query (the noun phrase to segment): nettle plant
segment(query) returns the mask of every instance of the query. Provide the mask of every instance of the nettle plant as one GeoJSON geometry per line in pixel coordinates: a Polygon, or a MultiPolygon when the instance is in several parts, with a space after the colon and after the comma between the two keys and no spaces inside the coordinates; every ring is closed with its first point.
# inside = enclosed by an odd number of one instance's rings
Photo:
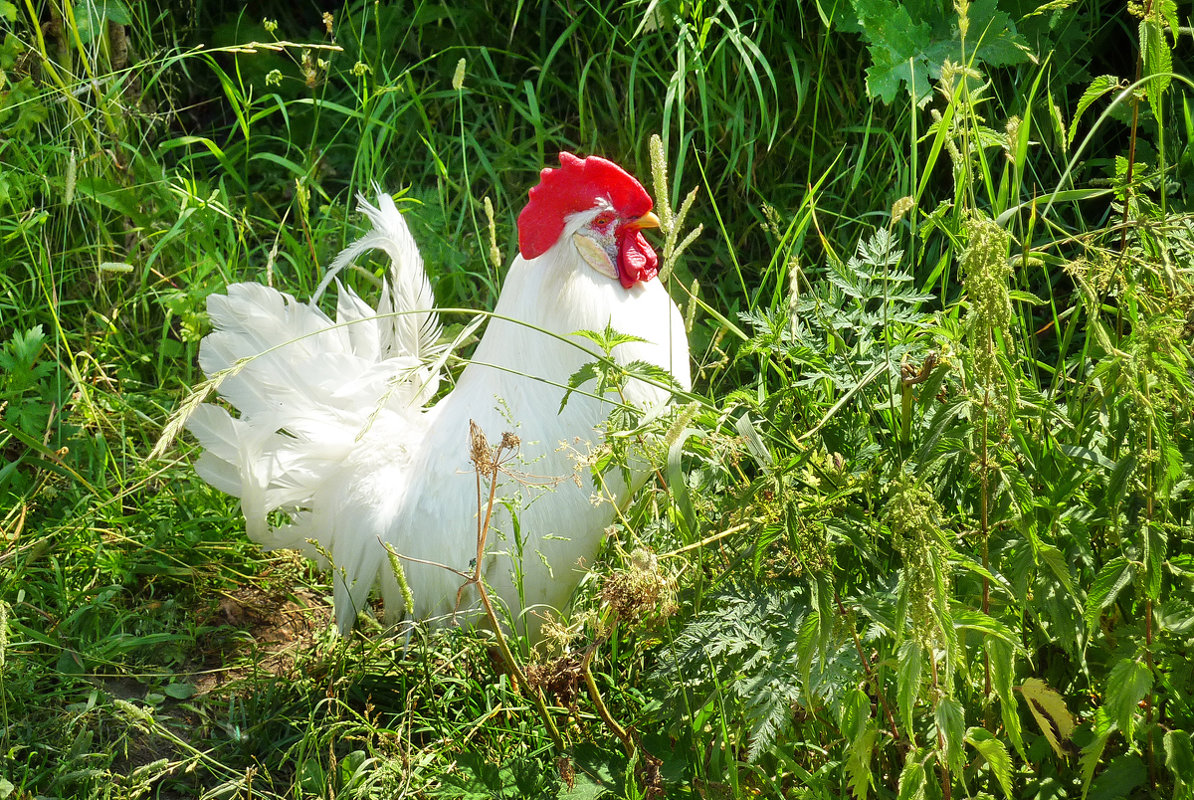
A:
{"type": "MultiPolygon", "coordinates": [[[[1110,196],[1117,225],[1074,232],[1058,224],[1025,166],[1034,136],[1068,140],[1052,97],[1034,105],[1039,78],[1020,113],[1000,130],[988,123],[992,99],[976,68],[955,66],[943,71],[929,152],[951,158],[954,197],[926,214],[912,197],[896,204],[889,226],[864,236],[852,260],[829,259],[819,280],[807,283],[787,251],[775,256],[790,267],[785,296],[743,316],[753,334],[738,356],[759,362],[757,386],[732,398],[759,419],[757,445],[767,447],[733,511],[709,517],[706,524],[750,532],[712,558],[714,582],[660,659],[657,674],[682,736],[708,742],[701,767],[710,777],[755,770],[810,793],[912,797],[991,796],[1194,796],[1190,653],[1194,638],[1191,476],[1194,306],[1191,221],[1167,208],[1163,163],[1142,182],[1131,180],[1131,153],[1116,169],[1111,190],[1074,190],[1068,200],[1110,196]],[[904,253],[910,242],[929,275],[919,276],[904,253]]],[[[1105,102],[1161,107],[1165,89],[1146,70],[1141,94],[1106,95],[1105,102]]],[[[1148,13],[1141,27],[1168,24],[1148,13]]]]}

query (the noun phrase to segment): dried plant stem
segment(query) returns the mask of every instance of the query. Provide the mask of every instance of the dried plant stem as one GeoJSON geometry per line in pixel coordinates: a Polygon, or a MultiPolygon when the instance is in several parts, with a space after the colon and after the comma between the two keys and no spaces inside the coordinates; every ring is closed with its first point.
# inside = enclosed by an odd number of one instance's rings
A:
{"type": "Polygon", "coordinates": [[[473,572],[457,592],[457,606],[465,588],[470,585],[476,586],[480,601],[494,634],[503,661],[521,689],[530,696],[558,752],[562,754],[566,753],[566,745],[551,715],[541,690],[530,685],[524,672],[510,649],[497,614],[482,578],[484,552],[496,497],[496,491],[502,456],[510,441],[517,441],[515,437],[503,437],[502,442],[491,452],[479,427],[470,420],[470,432],[476,476],[478,519],[476,555],[473,572]],[[482,473],[489,480],[489,493],[482,517],[482,473]]]}

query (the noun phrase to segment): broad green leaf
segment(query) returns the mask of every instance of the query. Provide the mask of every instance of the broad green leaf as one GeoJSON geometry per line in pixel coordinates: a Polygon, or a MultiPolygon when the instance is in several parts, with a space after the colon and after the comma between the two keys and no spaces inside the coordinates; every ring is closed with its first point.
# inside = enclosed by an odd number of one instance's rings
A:
{"type": "Polygon", "coordinates": [[[623,368],[627,378],[639,378],[654,383],[674,388],[678,386],[674,377],[669,371],[655,364],[641,360],[634,360],[626,364],[623,368]]]}
{"type": "Polygon", "coordinates": [[[163,690],[165,694],[172,698],[180,700],[187,699],[193,696],[196,692],[196,688],[193,684],[173,682],[166,685],[163,690]]]}
{"type": "Polygon", "coordinates": [[[919,104],[930,95],[932,84],[947,59],[956,61],[961,53],[978,65],[1002,66],[1026,61],[1030,58],[1025,41],[1008,14],[998,9],[995,0],[980,0],[966,4],[970,34],[963,45],[956,13],[945,13],[942,5],[934,0],[854,0],[853,6],[873,64],[866,69],[868,96],[891,103],[901,86],[905,87],[919,104]]]}
{"type": "Polygon", "coordinates": [[[1066,758],[1066,753],[1062,745],[1063,740],[1068,742],[1074,727],[1074,721],[1061,695],[1037,678],[1027,678],[1019,688],[1031,712],[1042,732],[1059,758],[1066,758]]]}
{"type": "Polygon", "coordinates": [[[871,705],[870,698],[861,689],[854,689],[843,698],[839,723],[840,731],[851,739],[859,737],[871,716],[871,705]]]}
{"type": "Polygon", "coordinates": [[[610,794],[610,785],[593,779],[586,772],[578,770],[575,776],[571,787],[565,789],[559,796],[559,800],[594,800],[610,794]]]}
{"type": "Polygon", "coordinates": [[[1042,542],[1036,552],[1037,558],[1046,565],[1066,590],[1068,596],[1076,606],[1079,613],[1082,613],[1083,605],[1076,591],[1069,564],[1064,555],[1055,545],[1042,542]]]}
{"type": "Polygon", "coordinates": [[[1109,477],[1106,492],[1106,503],[1111,506],[1116,506],[1122,502],[1126,494],[1129,484],[1129,480],[1134,473],[1138,462],[1135,452],[1130,452],[1117,462],[1109,477]]]}
{"type": "Polygon", "coordinates": [[[1115,462],[1099,451],[1092,448],[1062,443],[1058,445],[1058,449],[1070,458],[1086,461],[1109,471],[1113,470],[1115,466],[1115,462]]]}
{"type": "Polygon", "coordinates": [[[1153,674],[1146,664],[1132,659],[1125,658],[1116,663],[1112,669],[1107,681],[1104,704],[1110,721],[1131,741],[1133,733],[1133,720],[1138,704],[1151,690],[1153,683],[1153,674]]]}
{"type": "Polygon", "coordinates": [[[1004,577],[994,570],[985,566],[961,552],[950,552],[950,558],[953,563],[989,580],[995,589],[1003,591],[1010,597],[1015,597],[1014,590],[1004,577]]]}
{"type": "Polygon", "coordinates": [[[1159,600],[1163,581],[1163,568],[1168,549],[1168,538],[1165,530],[1162,526],[1150,523],[1145,526],[1142,532],[1142,540],[1146,550],[1144,559],[1146,571],[1144,585],[1146,595],[1154,601],[1159,600]]]}
{"type": "Polygon", "coordinates": [[[667,464],[667,472],[668,486],[674,501],[681,511],[681,516],[688,536],[695,536],[697,529],[697,521],[696,514],[682,467],[683,446],[691,435],[698,433],[697,429],[685,428],[675,438],[668,447],[667,464]]]}
{"type": "Polygon", "coordinates": [[[814,609],[806,614],[797,631],[797,657],[798,673],[802,679],[804,686],[809,686],[811,682],[811,666],[815,657],[819,651],[818,644],[820,627],[820,613],[814,609]]]}
{"type": "Polygon", "coordinates": [[[1194,629],[1194,605],[1184,599],[1171,597],[1164,602],[1154,606],[1154,616],[1158,628],[1176,634],[1186,634],[1194,629]]]}
{"type": "Polygon", "coordinates": [[[601,332],[588,329],[574,331],[572,335],[588,339],[597,345],[608,356],[616,346],[624,343],[645,342],[641,337],[620,333],[607,324],[606,328],[601,332]]]}
{"type": "Polygon", "coordinates": [[[150,223],[141,209],[141,196],[136,191],[100,177],[80,176],[76,184],[76,194],[94,201],[128,218],[138,227],[150,227],[150,223]]]}
{"type": "Polygon", "coordinates": [[[987,763],[1007,798],[1011,800],[1012,796],[1011,776],[1012,772],[1012,761],[1005,745],[985,728],[973,727],[966,731],[965,741],[977,750],[987,763]]]}

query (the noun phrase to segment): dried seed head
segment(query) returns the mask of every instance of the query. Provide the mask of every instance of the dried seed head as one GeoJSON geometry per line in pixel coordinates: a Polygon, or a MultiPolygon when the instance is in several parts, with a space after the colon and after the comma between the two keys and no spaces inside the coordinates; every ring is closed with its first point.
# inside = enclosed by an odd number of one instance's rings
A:
{"type": "Polygon", "coordinates": [[[581,666],[580,657],[576,654],[569,654],[551,660],[545,663],[531,663],[526,668],[527,683],[533,688],[541,689],[545,694],[556,699],[561,706],[574,707],[581,679],[581,666]]]}
{"type": "Polygon", "coordinates": [[[656,555],[643,548],[638,548],[630,556],[631,563],[628,569],[616,571],[605,577],[601,584],[600,597],[622,620],[636,620],[652,615],[664,618],[675,612],[676,606],[672,581],[660,568],[656,555]]]}
{"type": "Polygon", "coordinates": [[[493,451],[480,427],[470,419],[470,459],[476,469],[483,473],[488,473],[492,471],[494,464],[493,451]]]}

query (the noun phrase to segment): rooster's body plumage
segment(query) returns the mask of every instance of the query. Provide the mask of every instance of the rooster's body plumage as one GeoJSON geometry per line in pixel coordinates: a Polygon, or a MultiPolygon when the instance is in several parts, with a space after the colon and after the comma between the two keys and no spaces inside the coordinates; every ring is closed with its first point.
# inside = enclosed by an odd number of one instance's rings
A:
{"type": "MultiPolygon", "coordinates": [[[[268,548],[297,548],[322,563],[333,560],[337,625],[349,630],[373,585],[380,583],[388,617],[400,614],[404,605],[384,543],[400,556],[418,619],[444,616],[455,612],[461,577],[439,565],[469,572],[476,554],[477,484],[469,449],[471,420],[494,441],[509,430],[520,438],[519,458],[502,475],[483,570],[487,583],[514,613],[538,606],[563,607],[620,503],[632,492],[615,469],[606,475],[607,499],[599,501],[584,456],[599,445],[612,402],[576,391],[559,410],[569,377],[594,358],[593,345],[573,332],[609,328],[643,339],[616,346],[612,359],[623,364],[641,360],[668,370],[684,390],[689,387],[688,346],[680,313],[654,274],[654,256],[638,230],[656,221],[636,193],[630,201],[601,186],[617,167],[595,157],[581,160],[563,153],[560,170],[548,170],[520,219],[521,254],[514,259],[482,339],[453,389],[430,407],[440,381],[439,322],[417,247],[392,199],[380,194],[377,206],[361,203],[374,228],[339,256],[330,274],[367,249],[383,249],[393,261],[377,310],[341,286],[334,321],[316,307],[264,286],[238,283],[208,300],[214,330],[200,345],[200,365],[209,376],[226,374],[218,391],[240,414],[235,419],[222,406],[203,404],[187,423],[205,449],[195,468],[211,485],[240,498],[249,535],[268,548]],[[551,181],[574,174],[597,184],[557,201],[551,181]],[[606,225],[621,203],[637,207],[606,225]],[[273,526],[269,516],[283,511],[289,522],[273,526]],[[594,245],[609,253],[607,265],[594,245]]],[[[643,409],[667,402],[668,391],[634,379],[624,388],[625,400],[643,409]]],[[[646,474],[640,463],[631,483],[646,474]]]]}

